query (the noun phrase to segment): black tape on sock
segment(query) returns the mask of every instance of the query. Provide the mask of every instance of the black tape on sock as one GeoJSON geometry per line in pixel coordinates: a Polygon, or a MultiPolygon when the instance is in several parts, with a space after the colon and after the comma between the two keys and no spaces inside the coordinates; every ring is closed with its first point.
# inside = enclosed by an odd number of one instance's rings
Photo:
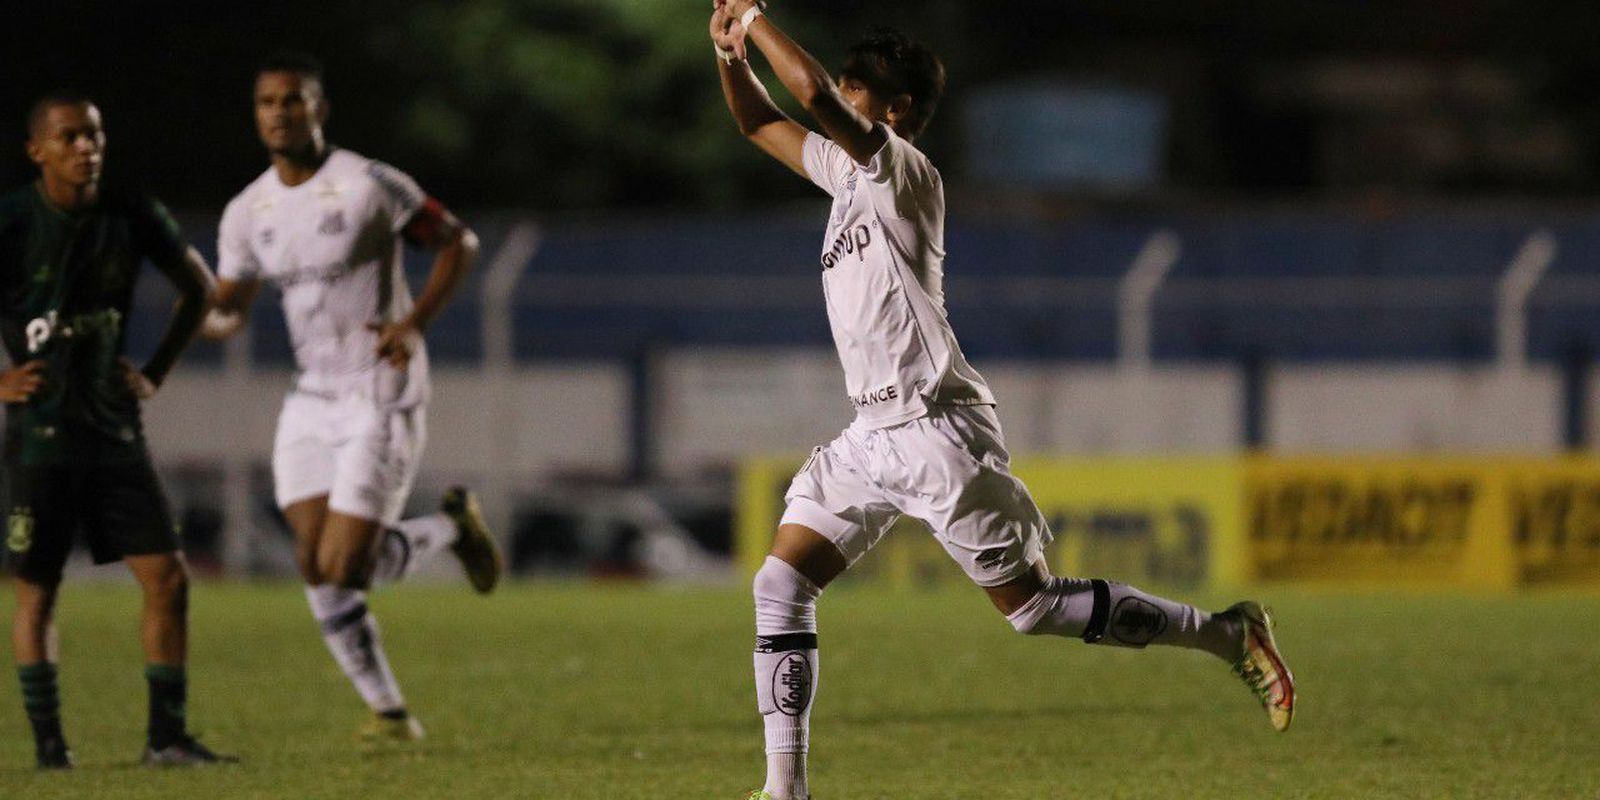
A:
{"type": "Polygon", "coordinates": [[[1108,581],[1100,579],[1091,579],[1091,586],[1093,594],[1093,606],[1089,620],[1082,637],[1083,641],[1091,644],[1099,641],[1104,637],[1108,625],[1110,614],[1110,593],[1108,581]]]}
{"type": "Polygon", "coordinates": [[[810,650],[814,650],[818,648],[817,634],[813,633],[775,634],[770,636],[758,635],[756,640],[755,651],[759,653],[771,653],[810,650]]]}
{"type": "Polygon", "coordinates": [[[361,603],[347,611],[325,620],[320,620],[320,626],[325,634],[336,633],[359,622],[368,615],[368,607],[365,603],[361,603]]]}

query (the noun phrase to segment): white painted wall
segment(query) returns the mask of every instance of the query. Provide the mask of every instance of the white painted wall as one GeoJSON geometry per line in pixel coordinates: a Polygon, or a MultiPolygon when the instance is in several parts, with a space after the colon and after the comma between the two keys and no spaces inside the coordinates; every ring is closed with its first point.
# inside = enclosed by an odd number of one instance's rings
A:
{"type": "MultiPolygon", "coordinates": [[[[1279,367],[1269,375],[1267,433],[1275,451],[1292,452],[1552,452],[1561,447],[1560,375],[1546,366],[1517,371],[1425,365],[1327,365],[1279,367]]],[[[532,481],[562,473],[621,474],[629,464],[630,376],[622,364],[592,364],[522,366],[503,378],[473,370],[437,369],[425,470],[469,478],[499,474],[532,481]]],[[[1234,451],[1242,440],[1243,387],[1237,370],[1224,366],[1183,366],[1121,371],[1112,366],[1000,363],[983,367],[1000,401],[999,413],[1014,453],[1213,453],[1234,451]]],[[[852,418],[835,355],[823,350],[706,350],[665,354],[656,366],[654,410],[658,466],[668,474],[688,475],[754,454],[800,453],[832,439],[852,418]]],[[[179,369],[146,413],[154,453],[163,461],[210,461],[242,452],[251,460],[266,461],[288,372],[258,372],[234,385],[219,372],[179,369]]],[[[1599,381],[1590,405],[1600,411],[1599,381]]]]}
{"type": "MultiPolygon", "coordinates": [[[[627,420],[629,396],[628,373],[620,366],[607,364],[524,366],[500,383],[476,370],[435,369],[425,469],[468,475],[502,472],[534,478],[565,471],[613,473],[624,468],[628,459],[627,420]]],[[[179,369],[145,410],[146,426],[152,449],[160,461],[220,459],[224,454],[242,449],[250,458],[268,460],[278,413],[292,377],[288,371],[262,371],[233,384],[221,372],[179,369]]]]}
{"type": "Polygon", "coordinates": [[[1283,367],[1274,371],[1268,395],[1267,437],[1277,452],[1402,452],[1433,453],[1554,452],[1562,447],[1562,416],[1559,372],[1546,366],[1511,370],[1494,367],[1465,369],[1439,365],[1372,366],[1323,366],[1283,367]]]}

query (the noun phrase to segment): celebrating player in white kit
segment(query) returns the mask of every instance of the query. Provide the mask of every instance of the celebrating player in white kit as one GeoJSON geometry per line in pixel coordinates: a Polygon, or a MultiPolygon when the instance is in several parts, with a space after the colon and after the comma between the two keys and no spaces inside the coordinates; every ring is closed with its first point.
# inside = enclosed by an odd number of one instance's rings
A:
{"type": "Polygon", "coordinates": [[[430,378],[422,334],[477,257],[476,236],[405,174],[385,164],[327,145],[322,131],[328,112],[320,66],[308,56],[284,53],[263,63],[255,80],[254,105],[259,134],[271,157],[272,166],[228,204],[220,225],[218,309],[207,321],[205,334],[218,339],[238,331],[263,280],[279,286],[299,373],[280,415],[272,459],[277,501],[295,533],[297,561],[312,610],[332,653],[374,714],[361,731],[367,739],[419,739],[423,728],[408,712],[364,598],[374,578],[399,579],[446,546],[455,551],[477,591],[490,592],[502,573],[502,559],[472,495],[458,486],[447,493],[438,514],[399,520],[422,455],[430,378]],[[438,251],[430,276],[414,304],[402,270],[401,240],[438,251]]]}
{"type": "Polygon", "coordinates": [[[1085,642],[1134,647],[1163,644],[1207,651],[1229,662],[1261,701],[1274,727],[1286,730],[1293,713],[1294,683],[1274,644],[1271,619],[1258,604],[1246,601],[1214,615],[1107,580],[1055,578],[1048,570],[1042,552],[1053,536],[1026,488],[1012,475],[990,388],[964,358],[946,316],[942,283],[944,204],[941,176],[911,141],[925,128],[944,89],[944,67],[926,47],[892,31],[877,31],[850,49],[838,83],[764,14],[755,0],[717,0],[710,26],[726,101],[742,133],[767,153],[834,197],[821,257],[823,294],[856,419],[833,443],[817,449],[792,482],[771,553],[753,580],[757,633],[754,665],[759,709],[764,718],[768,767],[765,788],[749,795],[752,800],[803,800],[808,797],[805,760],[818,669],[815,603],[824,587],[873,546],[900,514],[920,520],[1019,632],[1082,638],[1085,642]],[[778,78],[820,125],[825,137],[792,121],[776,108],[744,59],[747,41],[764,53],[778,78]]]}

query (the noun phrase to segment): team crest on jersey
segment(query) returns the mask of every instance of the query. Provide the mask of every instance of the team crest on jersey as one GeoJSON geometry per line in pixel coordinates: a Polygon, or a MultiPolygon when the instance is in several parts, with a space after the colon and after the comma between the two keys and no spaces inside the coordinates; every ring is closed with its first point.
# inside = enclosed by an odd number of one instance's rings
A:
{"type": "Polygon", "coordinates": [[[262,246],[269,247],[274,243],[275,237],[275,229],[271,228],[264,228],[259,232],[258,237],[262,246]]]}
{"type": "Polygon", "coordinates": [[[346,224],[342,209],[337,208],[325,212],[318,227],[318,232],[323,235],[335,235],[343,233],[346,229],[346,224]]]}
{"type": "Polygon", "coordinates": [[[26,507],[19,507],[13,510],[8,520],[8,532],[6,543],[8,550],[15,553],[25,553],[31,549],[35,525],[34,517],[30,508],[26,507]]]}

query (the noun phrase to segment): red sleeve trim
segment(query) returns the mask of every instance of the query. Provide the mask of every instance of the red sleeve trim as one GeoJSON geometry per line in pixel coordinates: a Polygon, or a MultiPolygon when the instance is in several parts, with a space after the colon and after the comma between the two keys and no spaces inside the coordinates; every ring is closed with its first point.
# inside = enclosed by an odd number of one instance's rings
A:
{"type": "Polygon", "coordinates": [[[459,229],[459,223],[453,215],[440,201],[430,196],[423,203],[412,215],[401,231],[402,236],[414,246],[425,248],[433,248],[441,246],[459,229]]]}

